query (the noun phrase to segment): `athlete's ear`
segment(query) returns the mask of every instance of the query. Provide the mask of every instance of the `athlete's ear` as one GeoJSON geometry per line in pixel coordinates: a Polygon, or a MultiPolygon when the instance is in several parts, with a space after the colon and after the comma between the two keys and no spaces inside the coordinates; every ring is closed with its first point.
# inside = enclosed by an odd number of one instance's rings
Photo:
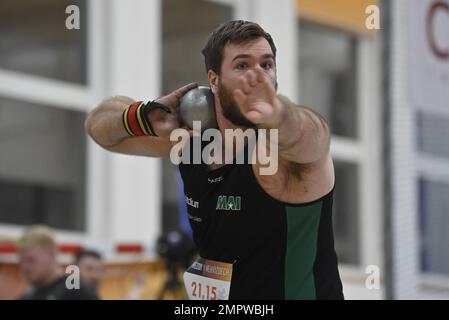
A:
{"type": "Polygon", "coordinates": [[[218,75],[211,69],[209,69],[208,72],[208,76],[209,84],[213,94],[215,94],[217,93],[218,81],[218,75]]]}

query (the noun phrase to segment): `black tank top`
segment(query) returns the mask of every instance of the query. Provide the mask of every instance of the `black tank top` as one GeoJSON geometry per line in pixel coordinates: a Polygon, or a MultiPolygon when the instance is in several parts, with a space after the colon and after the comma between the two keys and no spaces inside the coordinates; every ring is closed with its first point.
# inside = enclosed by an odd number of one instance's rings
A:
{"type": "Polygon", "coordinates": [[[342,286],[337,266],[337,259],[334,247],[332,223],[332,211],[333,191],[317,200],[306,204],[288,204],[273,198],[265,192],[256,179],[251,164],[229,164],[212,171],[205,163],[199,164],[180,164],[179,167],[183,180],[190,224],[192,228],[194,241],[202,258],[234,264],[229,299],[343,299],[342,286]]]}

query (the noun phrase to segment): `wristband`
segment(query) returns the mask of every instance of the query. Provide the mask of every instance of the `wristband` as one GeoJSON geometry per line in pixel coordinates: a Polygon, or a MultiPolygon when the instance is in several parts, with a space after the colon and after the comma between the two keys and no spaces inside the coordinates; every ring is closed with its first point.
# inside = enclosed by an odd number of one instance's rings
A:
{"type": "Polygon", "coordinates": [[[148,118],[149,112],[157,108],[161,109],[168,113],[171,113],[170,109],[164,105],[160,103],[153,101],[146,103],[146,104],[142,101],[137,101],[126,108],[123,112],[122,119],[124,128],[130,136],[157,136],[148,118]]]}

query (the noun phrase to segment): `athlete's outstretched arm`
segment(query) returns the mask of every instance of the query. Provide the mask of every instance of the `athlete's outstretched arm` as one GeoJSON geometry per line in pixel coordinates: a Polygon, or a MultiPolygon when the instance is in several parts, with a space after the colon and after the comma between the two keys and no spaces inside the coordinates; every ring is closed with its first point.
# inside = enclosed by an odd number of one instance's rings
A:
{"type": "Polygon", "coordinates": [[[240,88],[234,91],[234,97],[244,116],[259,128],[278,129],[278,147],[279,167],[290,175],[297,177],[302,189],[311,198],[316,199],[330,191],[334,185],[334,170],[330,152],[330,130],[325,120],[316,113],[309,109],[295,105],[285,97],[277,95],[273,81],[261,68],[257,67],[254,71],[250,70],[240,77],[240,88]]]}
{"type": "Polygon", "coordinates": [[[171,112],[168,113],[160,109],[155,109],[148,114],[148,120],[151,124],[157,136],[131,137],[124,127],[122,118],[124,109],[136,101],[126,96],[116,96],[102,102],[99,106],[89,113],[85,122],[85,129],[95,142],[109,151],[127,154],[157,157],[161,156],[168,157],[170,153],[170,149],[172,145],[169,139],[170,133],[181,126],[178,109],[179,107],[179,99],[187,92],[191,89],[196,87],[197,83],[192,83],[156,100],[169,108],[171,112]]]}
{"type": "Polygon", "coordinates": [[[329,151],[330,141],[330,132],[326,121],[319,115],[315,112],[307,108],[298,106],[293,103],[287,98],[276,94],[275,88],[272,79],[259,67],[254,70],[248,71],[240,77],[240,88],[234,91],[234,97],[246,118],[256,125],[259,128],[278,129],[278,144],[280,157],[284,160],[300,164],[309,164],[318,161],[327,155],[329,151]]]}
{"type": "Polygon", "coordinates": [[[325,119],[320,115],[311,109],[301,106],[296,105],[287,98],[283,96],[277,96],[282,105],[284,115],[281,117],[282,121],[279,125],[279,154],[283,159],[300,164],[309,164],[318,161],[327,155],[330,150],[330,129],[325,119]]]}

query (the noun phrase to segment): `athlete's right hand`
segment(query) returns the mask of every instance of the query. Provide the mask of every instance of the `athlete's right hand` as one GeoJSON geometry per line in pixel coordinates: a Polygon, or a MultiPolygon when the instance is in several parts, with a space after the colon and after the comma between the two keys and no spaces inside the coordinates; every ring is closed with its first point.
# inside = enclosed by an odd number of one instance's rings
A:
{"type": "Polygon", "coordinates": [[[156,134],[160,137],[170,137],[171,132],[174,130],[182,127],[182,123],[179,110],[180,99],[190,90],[197,87],[199,85],[196,83],[191,83],[180,88],[165,96],[156,99],[156,102],[160,103],[166,106],[170,109],[171,113],[168,113],[160,108],[156,108],[150,111],[147,116],[156,134]]]}

